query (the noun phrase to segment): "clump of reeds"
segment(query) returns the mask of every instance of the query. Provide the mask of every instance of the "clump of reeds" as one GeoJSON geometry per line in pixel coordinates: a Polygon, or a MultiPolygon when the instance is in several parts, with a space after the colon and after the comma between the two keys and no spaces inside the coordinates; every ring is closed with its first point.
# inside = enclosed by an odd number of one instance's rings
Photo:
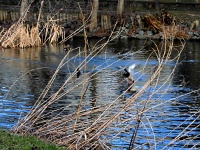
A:
{"type": "Polygon", "coordinates": [[[43,31],[44,37],[43,41],[45,41],[42,43],[46,44],[44,43],[58,43],[60,38],[60,40],[63,40],[65,37],[65,33],[63,27],[57,24],[51,19],[49,20],[44,24],[43,31]]]}
{"type": "Polygon", "coordinates": [[[174,38],[179,39],[188,39],[189,37],[186,32],[185,29],[182,28],[176,25],[175,25],[171,24],[173,25],[163,26],[162,31],[163,35],[163,39],[173,39],[171,38],[176,39],[174,38]]]}
{"type": "Polygon", "coordinates": [[[15,48],[19,47],[22,48],[29,47],[40,46],[47,43],[54,43],[59,41],[59,37],[61,40],[65,38],[65,33],[61,26],[60,26],[55,23],[48,21],[47,22],[44,26],[34,26],[34,25],[30,27],[30,25],[24,25],[24,22],[13,24],[8,30],[1,34],[1,40],[0,38],[1,45],[2,47],[7,48],[15,48]],[[44,39],[41,39],[41,37],[44,33],[44,39]]]}
{"type": "MultiPolygon", "coordinates": [[[[3,34],[1,34],[0,42],[2,47],[7,48],[15,48],[19,47],[22,48],[34,46],[39,46],[41,43],[41,41],[39,27],[39,23],[35,26],[30,27],[30,25],[25,23],[24,19],[25,20],[27,13],[30,8],[30,5],[29,5],[23,14],[19,19],[17,22],[16,22],[10,27],[3,32],[3,34]]],[[[40,17],[39,16],[38,19],[38,23],[40,21],[40,17]]],[[[41,13],[40,11],[39,13],[41,13]]],[[[38,15],[40,16],[40,14],[38,15]]]]}
{"type": "Polygon", "coordinates": [[[10,28],[6,29],[3,29],[0,34],[0,42],[2,47],[7,48],[23,48],[27,47],[40,46],[46,44],[47,42],[52,43],[58,42],[58,39],[63,40],[65,37],[65,33],[61,26],[59,25],[54,21],[53,21],[51,17],[49,20],[46,20],[46,23],[41,23],[40,21],[42,10],[44,0],[43,2],[42,0],[37,22],[37,24],[36,25],[28,24],[25,23],[24,19],[26,15],[26,14],[30,8],[30,5],[27,9],[23,16],[21,16],[17,22],[13,24],[10,28]]]}
{"type": "Polygon", "coordinates": [[[2,37],[1,42],[2,47],[7,48],[14,48],[18,47],[22,48],[34,46],[39,46],[41,43],[41,39],[39,35],[39,30],[35,27],[30,28],[30,26],[28,25],[23,25],[23,23],[19,23],[21,24],[15,24],[10,27],[4,34],[2,37]]]}
{"type": "MultiPolygon", "coordinates": [[[[103,93],[102,95],[97,95],[93,100],[84,99],[84,96],[90,81],[92,81],[96,74],[97,74],[107,68],[105,68],[94,73],[84,73],[82,80],[77,81],[76,76],[78,69],[84,69],[89,61],[105,48],[105,46],[110,42],[111,38],[110,38],[103,44],[97,44],[89,50],[85,49],[74,57],[81,55],[85,57],[85,58],[75,70],[69,76],[58,90],[52,95],[47,97],[49,90],[53,84],[60,69],[69,63],[69,59],[66,59],[68,56],[74,49],[70,49],[59,65],[54,74],[39,98],[28,114],[17,123],[12,129],[14,132],[22,134],[30,134],[51,141],[60,145],[65,145],[71,149],[98,149],[111,149],[109,144],[112,139],[118,138],[119,135],[124,132],[129,132],[133,137],[128,141],[130,144],[129,149],[137,148],[140,149],[143,145],[137,147],[135,143],[136,139],[146,138],[148,137],[141,137],[137,135],[137,131],[141,126],[145,128],[143,124],[144,118],[149,121],[149,125],[153,128],[146,115],[147,111],[153,111],[156,107],[160,107],[166,103],[171,102],[171,100],[154,105],[155,100],[151,100],[154,94],[159,93],[166,93],[168,89],[163,90],[162,91],[162,86],[169,86],[171,80],[179,58],[180,54],[184,46],[183,42],[176,56],[171,59],[171,55],[174,49],[173,42],[173,35],[170,35],[171,40],[163,39],[161,48],[157,44],[151,55],[154,53],[157,57],[157,65],[151,68],[143,66],[140,74],[144,74],[148,71],[152,71],[152,74],[144,85],[140,88],[138,92],[126,99],[124,103],[120,103],[119,100],[123,97],[125,93],[120,94],[111,102],[106,100],[103,105],[90,108],[85,110],[81,107],[84,100],[86,104],[97,101],[102,97],[109,96],[109,91],[112,89],[107,89],[107,93],[103,93]],[[54,110],[50,110],[51,106],[78,87],[83,87],[79,89],[81,94],[78,105],[68,114],[64,113],[67,108],[75,105],[71,104],[68,104],[54,110]],[[169,75],[164,79],[160,79],[162,72],[162,70],[170,60],[174,60],[176,64],[169,75]],[[145,93],[148,93],[148,97],[139,103],[135,103],[138,98],[145,93]],[[135,128],[134,132],[129,131],[128,128],[135,128]],[[163,82],[161,87],[157,87],[159,82],[163,82]],[[87,55],[86,51],[90,51],[91,52],[87,55]],[[135,122],[135,124],[128,124],[131,122],[135,122]],[[116,130],[116,128],[120,128],[120,130],[116,130]],[[76,84],[70,87],[74,83],[76,84]]],[[[156,144],[156,139],[149,139],[150,143],[144,143],[144,145],[149,145],[149,149],[155,141],[156,144]]],[[[118,75],[120,70],[113,73],[118,75]]],[[[120,59],[115,62],[112,63],[120,62],[120,59]]],[[[87,46],[87,40],[85,40],[86,44],[87,46]]],[[[148,57],[146,62],[148,64],[148,57]]],[[[136,84],[137,82],[139,79],[136,79],[136,84]]]]}

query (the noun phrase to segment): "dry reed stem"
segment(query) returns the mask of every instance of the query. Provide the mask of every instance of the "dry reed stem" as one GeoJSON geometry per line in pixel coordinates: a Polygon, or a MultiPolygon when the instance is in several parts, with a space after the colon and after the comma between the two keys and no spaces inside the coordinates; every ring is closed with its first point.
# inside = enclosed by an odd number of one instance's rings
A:
{"type": "Polygon", "coordinates": [[[40,4],[40,7],[38,17],[36,28],[39,28],[40,27],[40,23],[39,25],[42,12],[42,9],[44,4],[44,0],[42,0],[40,4]]]}
{"type": "MultiPolygon", "coordinates": [[[[85,74],[84,72],[84,77],[82,86],[81,97],[79,102],[77,111],[75,112],[77,112],[76,119],[74,125],[74,130],[76,130],[76,125],[79,118],[81,106],[82,106],[82,101],[85,94],[86,84],[87,79],[86,81],[87,76],[86,73],[87,65],[86,67],[87,63],[86,59],[84,61],[84,70],[85,74]]],[[[84,35],[84,57],[86,58],[87,56],[87,48],[88,44],[87,35],[86,28],[84,25],[83,27],[84,35]]],[[[84,24],[85,24],[85,18],[83,14],[82,10],[78,2],[79,7],[81,12],[83,26],[84,24]]]]}

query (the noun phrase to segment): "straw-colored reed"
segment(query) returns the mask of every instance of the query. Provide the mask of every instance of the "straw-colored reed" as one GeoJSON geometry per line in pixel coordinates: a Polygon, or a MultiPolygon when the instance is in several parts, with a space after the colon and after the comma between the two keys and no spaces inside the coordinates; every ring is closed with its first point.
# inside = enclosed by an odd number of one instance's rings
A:
{"type": "Polygon", "coordinates": [[[46,23],[49,25],[45,25],[43,29],[41,31],[40,28],[38,26],[34,26],[30,27],[29,25],[23,25],[23,23],[18,23],[20,24],[15,24],[13,25],[5,32],[2,31],[1,36],[1,46],[5,48],[15,48],[19,47],[22,48],[29,47],[40,46],[45,44],[49,42],[50,43],[55,43],[59,42],[59,37],[61,40],[64,39],[64,33],[65,33],[61,26],[58,25],[54,23],[46,23]],[[41,40],[41,35],[43,31],[46,31],[46,35],[45,37],[46,39],[41,40]]]}
{"type": "MultiPolygon", "coordinates": [[[[149,58],[147,58],[146,63],[140,71],[143,76],[148,72],[152,72],[147,82],[140,88],[138,92],[132,95],[123,102],[125,103],[120,103],[119,99],[124,97],[126,91],[122,93],[111,102],[106,100],[103,105],[90,108],[86,110],[82,108],[82,104],[83,100],[88,102],[88,103],[97,101],[102,97],[108,96],[111,89],[107,89],[102,95],[98,95],[91,100],[87,99],[83,99],[90,81],[92,81],[96,74],[110,66],[107,66],[94,73],[86,73],[86,68],[86,64],[100,52],[104,49],[107,44],[113,40],[113,38],[118,38],[120,33],[114,36],[113,35],[113,31],[105,43],[97,42],[95,46],[91,47],[87,42],[86,26],[83,19],[83,26],[72,34],[71,37],[79,31],[84,30],[85,42],[85,46],[83,51],[79,50],[79,54],[75,55],[73,58],[67,59],[73,51],[80,48],[70,49],[66,54],[48,83],[32,108],[27,115],[20,120],[12,129],[15,133],[24,134],[29,134],[51,141],[60,145],[65,145],[70,149],[111,149],[110,142],[113,139],[118,137],[121,133],[128,132],[133,135],[129,142],[129,149],[141,149],[147,144],[150,150],[152,147],[156,147],[156,142],[162,142],[167,136],[163,139],[159,139],[155,137],[142,145],[136,146],[135,140],[147,138],[138,136],[137,131],[141,125],[146,130],[144,119],[149,123],[148,125],[153,131],[153,126],[150,119],[145,113],[161,107],[167,103],[171,103],[177,98],[173,98],[159,103],[154,103],[160,99],[152,100],[153,95],[157,93],[163,93],[159,96],[161,97],[170,89],[168,88],[162,89],[162,87],[169,87],[170,84],[181,53],[184,47],[184,42],[181,41],[181,44],[179,48],[175,48],[173,41],[176,33],[176,28],[163,27],[163,40],[161,46],[155,44],[155,48],[150,55],[154,54],[157,58],[157,65],[151,68],[146,67],[149,58]],[[57,75],[62,67],[65,66],[70,65],[70,60],[81,55],[85,58],[75,69],[75,71],[68,76],[65,81],[55,93],[48,96],[49,91],[54,84],[57,75]],[[58,102],[66,95],[67,95],[79,86],[80,90],[81,96],[77,105],[72,109],[70,113],[64,113],[67,108],[74,106],[73,104],[68,104],[54,110],[51,110],[51,106],[58,102]],[[169,61],[174,61],[175,63],[174,67],[165,79],[160,78],[163,69],[169,61]],[[75,78],[78,69],[85,70],[82,80],[79,80],[75,78]],[[146,98],[136,103],[136,100],[144,93],[148,93],[146,98]],[[171,54],[176,49],[177,55],[172,57],[171,54]],[[134,133],[126,129],[130,128],[135,128],[134,133]],[[162,81],[162,86],[158,87],[158,83],[162,81]],[[130,124],[130,122],[134,122],[136,124],[130,124]]],[[[25,47],[34,43],[40,44],[39,37],[37,42],[32,40],[27,40],[28,39],[38,37],[39,35],[38,29],[31,29],[31,37],[30,34],[30,30],[26,27],[19,25],[20,29],[13,27],[14,33],[10,30],[2,39],[5,47],[11,47],[20,46],[25,47]],[[19,38],[22,32],[25,36],[27,41],[26,43],[19,38]]],[[[48,21],[43,30],[45,33],[45,42],[49,41],[52,43],[58,41],[58,37],[62,35],[62,28],[48,21]]],[[[177,135],[167,146],[174,143],[179,139],[180,135],[177,135]]],[[[119,74],[120,70],[118,70],[112,74],[119,74]]],[[[161,116],[165,112],[161,112],[157,115],[161,116]]],[[[120,61],[120,59],[113,62],[114,63],[120,61]]],[[[61,41],[66,41],[69,37],[61,41]]],[[[124,55],[122,59],[127,58],[124,55]]],[[[145,131],[148,133],[147,136],[148,138],[149,131],[145,131]]],[[[139,81],[139,77],[135,82],[139,81]]],[[[140,51],[139,49],[136,53],[140,51]]]]}
{"type": "Polygon", "coordinates": [[[27,15],[29,8],[30,10],[30,4],[28,7],[25,11],[23,16],[21,16],[17,22],[13,24],[10,28],[6,29],[3,29],[0,33],[0,42],[2,47],[5,48],[23,48],[27,47],[40,46],[46,44],[47,42],[52,43],[58,42],[59,38],[62,40],[65,38],[65,33],[61,26],[59,25],[49,17],[52,20],[46,20],[46,23],[43,23],[43,24],[40,22],[41,18],[44,1],[41,1],[41,4],[38,16],[37,24],[35,25],[31,25],[31,27],[30,28],[30,24],[25,24],[24,20],[27,15]],[[45,39],[42,37],[44,33],[45,30],[45,39]]]}
{"type": "Polygon", "coordinates": [[[15,24],[9,28],[4,34],[1,43],[2,43],[2,47],[7,48],[14,48],[18,47],[22,48],[34,46],[39,46],[41,44],[41,40],[39,35],[38,30],[36,27],[33,27],[30,29],[29,25],[25,26],[22,24],[15,24]]]}
{"type": "MultiPolygon", "coordinates": [[[[83,79],[75,82],[73,81],[77,72],[77,68],[84,69],[86,64],[90,61],[90,57],[94,57],[103,50],[106,45],[112,40],[111,37],[103,44],[96,44],[87,56],[83,51],[75,56],[83,55],[85,59],[66,80],[60,88],[53,95],[46,97],[49,90],[55,81],[57,74],[61,68],[69,63],[69,59],[66,59],[74,49],[69,50],[65,57],[63,59],[46,87],[28,114],[18,122],[12,130],[17,133],[24,134],[29,134],[51,141],[60,145],[65,145],[70,149],[84,149],[88,148],[95,149],[110,149],[109,141],[113,139],[108,138],[111,134],[113,138],[118,137],[119,134],[123,132],[128,128],[135,128],[130,144],[129,148],[132,149],[135,147],[135,140],[139,138],[136,132],[142,123],[145,113],[172,101],[173,99],[154,105],[152,104],[156,101],[151,100],[152,96],[157,93],[166,93],[168,89],[160,91],[162,87],[156,88],[161,79],[160,78],[163,69],[168,61],[175,61],[176,64],[167,78],[163,82],[163,86],[169,86],[173,74],[179,59],[180,54],[184,47],[184,43],[178,48],[175,50],[178,52],[176,56],[172,58],[171,55],[174,49],[173,42],[173,37],[170,39],[163,39],[161,47],[155,45],[156,47],[150,55],[154,53],[157,57],[158,62],[156,66],[148,69],[144,65],[141,74],[145,74],[147,71],[154,70],[148,80],[137,93],[126,99],[125,103],[119,105],[119,99],[124,96],[124,93],[115,98],[112,102],[105,103],[104,105],[96,107],[86,110],[82,109],[82,101],[94,102],[103,96],[109,95],[109,88],[105,94],[96,96],[92,101],[83,99],[84,94],[87,90],[87,85],[94,79],[92,78],[102,70],[92,74],[85,73],[83,79]],[[71,104],[61,107],[56,110],[49,110],[48,108],[53,105],[76,88],[81,87],[82,91],[80,89],[81,96],[79,104],[70,114],[63,114],[66,108],[73,106],[71,104]],[[150,88],[152,89],[147,98],[136,104],[135,101],[150,88]],[[135,121],[135,126],[127,123],[131,121],[135,121]],[[120,130],[116,131],[116,128],[121,128],[120,130]],[[89,116],[97,116],[92,118],[89,116]],[[73,86],[70,86],[75,83],[77,83],[73,86]],[[53,113],[54,115],[49,118],[53,113]],[[67,89],[66,87],[72,87],[67,89]]],[[[152,146],[152,142],[148,145],[152,146]]],[[[151,122],[148,123],[151,127],[151,122]]],[[[148,57],[146,62],[148,64],[148,57]]],[[[116,72],[112,74],[119,73],[120,72],[116,72]]],[[[115,61],[115,63],[121,59],[115,61]]]]}
{"type": "Polygon", "coordinates": [[[179,39],[188,39],[189,37],[184,28],[183,30],[181,27],[173,25],[168,25],[170,26],[163,26],[163,38],[169,39],[173,38],[176,39],[174,38],[179,39]]]}

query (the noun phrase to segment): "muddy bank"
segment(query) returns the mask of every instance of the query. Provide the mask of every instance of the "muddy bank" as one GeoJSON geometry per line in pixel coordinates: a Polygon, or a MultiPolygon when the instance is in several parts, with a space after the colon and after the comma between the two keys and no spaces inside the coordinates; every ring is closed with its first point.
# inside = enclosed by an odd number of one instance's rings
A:
{"type": "MultiPolygon", "coordinates": [[[[158,13],[154,12],[155,13],[147,13],[143,12],[137,13],[127,14],[120,18],[115,15],[99,15],[98,21],[98,27],[91,31],[90,32],[88,28],[88,37],[108,37],[112,34],[113,37],[118,36],[119,38],[123,38],[150,39],[161,39],[165,36],[172,36],[176,39],[191,39],[200,40],[200,19],[199,15],[191,14],[171,13],[163,10],[158,13]]],[[[76,21],[69,21],[63,24],[63,26],[66,31],[66,33],[71,34],[81,23],[81,19],[76,21]]],[[[84,33],[80,33],[75,36],[82,37],[84,33]]]]}

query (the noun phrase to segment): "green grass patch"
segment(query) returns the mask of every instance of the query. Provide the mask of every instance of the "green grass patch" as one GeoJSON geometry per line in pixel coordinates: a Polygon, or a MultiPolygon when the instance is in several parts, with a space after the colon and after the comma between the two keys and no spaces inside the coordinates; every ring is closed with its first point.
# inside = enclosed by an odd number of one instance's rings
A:
{"type": "Polygon", "coordinates": [[[65,150],[68,148],[64,147],[58,146],[54,144],[43,141],[31,136],[20,136],[9,132],[4,130],[0,130],[0,150],[4,149],[5,150],[38,150],[65,150]]]}

